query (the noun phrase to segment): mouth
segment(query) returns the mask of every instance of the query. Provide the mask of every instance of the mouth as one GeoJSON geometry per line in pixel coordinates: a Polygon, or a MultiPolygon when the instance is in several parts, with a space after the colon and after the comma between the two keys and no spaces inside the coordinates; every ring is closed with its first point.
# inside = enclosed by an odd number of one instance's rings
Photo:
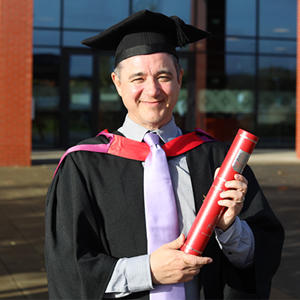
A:
{"type": "Polygon", "coordinates": [[[153,106],[162,104],[164,101],[165,100],[148,100],[150,101],[146,100],[139,100],[138,103],[140,103],[153,106]]]}

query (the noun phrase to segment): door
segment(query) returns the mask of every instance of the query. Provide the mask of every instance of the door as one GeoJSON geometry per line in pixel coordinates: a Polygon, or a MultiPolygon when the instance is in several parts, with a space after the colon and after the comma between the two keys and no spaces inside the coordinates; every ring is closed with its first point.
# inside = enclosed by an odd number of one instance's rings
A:
{"type": "Polygon", "coordinates": [[[94,106],[97,101],[93,92],[94,81],[93,64],[94,59],[92,53],[89,51],[80,51],[80,49],[66,49],[68,48],[62,50],[62,63],[60,109],[60,143],[62,147],[68,147],[77,143],[81,140],[91,136],[94,130],[94,118],[93,114],[94,106]]]}

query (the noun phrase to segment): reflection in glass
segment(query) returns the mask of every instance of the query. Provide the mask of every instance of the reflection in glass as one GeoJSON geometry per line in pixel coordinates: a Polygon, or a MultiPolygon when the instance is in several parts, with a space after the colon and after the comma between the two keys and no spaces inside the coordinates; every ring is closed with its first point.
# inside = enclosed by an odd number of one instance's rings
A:
{"type": "Polygon", "coordinates": [[[128,0],[111,0],[107,1],[91,0],[64,0],[64,27],[67,28],[90,29],[105,29],[110,26],[120,21],[128,16],[129,11],[129,4],[128,0]]]}
{"type": "Polygon", "coordinates": [[[255,76],[255,57],[243,55],[226,55],[225,66],[221,66],[219,70],[216,68],[212,71],[208,69],[208,77],[211,78],[211,83],[207,85],[206,89],[201,89],[197,96],[197,100],[198,122],[202,127],[220,140],[229,141],[232,139],[236,131],[241,127],[251,131],[254,127],[254,118],[255,96],[254,92],[255,76]],[[213,84],[213,78],[220,78],[218,84],[213,84]],[[201,122],[201,118],[205,120],[201,122]]]}
{"type": "Polygon", "coordinates": [[[226,0],[226,35],[238,35],[255,36],[256,12],[256,0],[226,0]]]}
{"type": "Polygon", "coordinates": [[[81,44],[81,41],[92,36],[96,35],[99,32],[83,31],[84,32],[80,31],[80,32],[64,30],[63,35],[63,45],[66,46],[72,47],[72,46],[76,47],[80,47],[87,48],[87,46],[81,44]]]}
{"type": "Polygon", "coordinates": [[[296,24],[297,16],[296,18],[297,6],[297,0],[262,0],[264,1],[259,1],[260,5],[260,16],[259,22],[260,26],[259,31],[260,36],[276,37],[281,38],[287,37],[292,38],[296,38],[296,24]]]}
{"type": "MultiPolygon", "coordinates": [[[[262,56],[259,58],[260,78],[265,76],[264,73],[268,76],[276,76],[274,77],[275,79],[278,75],[280,78],[285,77],[285,81],[288,85],[288,81],[290,87],[295,87],[293,79],[295,78],[296,70],[296,58],[294,57],[290,57],[270,56],[262,56]]],[[[261,85],[262,84],[264,83],[260,81],[261,85]]]]}
{"type": "Polygon", "coordinates": [[[34,0],[34,27],[60,27],[60,1],[62,0],[34,0]]]}
{"type": "Polygon", "coordinates": [[[57,147],[58,141],[59,130],[58,126],[59,122],[58,118],[58,114],[53,112],[40,112],[36,114],[32,124],[32,144],[34,149],[48,148],[52,148],[57,147]]]}
{"type": "Polygon", "coordinates": [[[57,30],[49,30],[35,29],[34,32],[33,41],[34,45],[38,45],[40,46],[44,45],[49,46],[59,46],[60,38],[60,32],[57,30]]]}
{"type": "Polygon", "coordinates": [[[189,92],[188,88],[190,75],[191,70],[189,70],[188,65],[188,58],[186,57],[180,57],[180,64],[184,71],[184,75],[182,81],[181,89],[179,94],[177,103],[174,109],[174,116],[176,123],[179,127],[184,129],[186,126],[187,122],[186,117],[187,119],[188,108],[189,92]]]}
{"type": "Polygon", "coordinates": [[[296,80],[295,75],[296,63],[295,58],[285,57],[276,57],[260,57],[260,67],[259,78],[260,90],[259,97],[258,134],[264,137],[262,140],[262,146],[276,146],[291,147],[294,145],[295,129],[295,122],[296,100],[295,92],[296,80]]]}
{"type": "Polygon", "coordinates": [[[33,88],[32,92],[33,94],[32,101],[33,109],[32,138],[33,148],[49,147],[56,147],[58,140],[58,123],[59,101],[59,70],[60,62],[58,49],[42,49],[34,48],[33,71],[33,88]]]}
{"type": "Polygon", "coordinates": [[[296,55],[296,41],[273,40],[260,40],[259,44],[259,48],[261,53],[276,54],[280,54],[284,55],[285,54],[292,55],[296,55]]]}
{"type": "Polygon", "coordinates": [[[114,60],[112,56],[99,55],[99,60],[99,97],[99,120],[98,129],[101,130],[107,128],[110,130],[114,130],[118,128],[121,124],[123,120],[125,113],[125,109],[123,106],[121,99],[118,94],[111,79],[111,73],[113,70],[114,64],[114,60]]]}
{"type": "Polygon", "coordinates": [[[226,64],[225,68],[226,72],[226,84],[229,88],[234,89],[254,89],[255,61],[255,56],[237,55],[226,55],[226,64]]]}
{"type": "Polygon", "coordinates": [[[74,144],[85,138],[91,136],[91,110],[92,88],[91,78],[92,74],[92,57],[88,55],[72,55],[70,58],[70,80],[69,84],[70,104],[70,130],[69,134],[70,140],[70,144],[74,144]]]}
{"type": "Polygon", "coordinates": [[[226,51],[229,52],[237,52],[250,53],[254,53],[255,51],[255,39],[249,39],[234,37],[229,37],[227,38],[226,39],[226,51]]]}
{"type": "Polygon", "coordinates": [[[140,10],[147,9],[165,14],[169,16],[175,15],[181,18],[186,22],[189,23],[190,21],[190,15],[191,11],[190,2],[192,1],[172,0],[166,0],[162,1],[158,0],[133,0],[132,3],[133,12],[136,12],[140,10]]]}

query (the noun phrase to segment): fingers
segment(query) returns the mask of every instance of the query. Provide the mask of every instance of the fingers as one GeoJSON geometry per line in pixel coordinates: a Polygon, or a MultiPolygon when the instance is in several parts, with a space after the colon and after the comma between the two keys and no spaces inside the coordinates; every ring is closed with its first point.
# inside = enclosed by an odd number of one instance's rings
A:
{"type": "Polygon", "coordinates": [[[170,243],[165,244],[163,247],[170,249],[176,250],[182,247],[185,241],[185,237],[184,234],[181,233],[179,237],[175,240],[170,242],[170,243]]]}
{"type": "Polygon", "coordinates": [[[176,242],[178,246],[184,238],[182,234],[179,238],[159,248],[150,254],[150,267],[152,280],[154,284],[171,284],[181,282],[186,282],[192,280],[192,278],[198,274],[200,270],[203,266],[212,262],[212,259],[207,257],[199,257],[187,254],[179,250],[170,249],[170,245],[171,246],[175,247],[176,242]]]}
{"type": "Polygon", "coordinates": [[[220,169],[221,168],[217,168],[215,171],[214,176],[215,179],[217,175],[220,169]]]}
{"type": "Polygon", "coordinates": [[[230,199],[231,202],[234,202],[240,204],[244,202],[245,193],[241,191],[237,190],[228,190],[221,193],[220,192],[220,197],[224,199],[230,199]]]}
{"type": "Polygon", "coordinates": [[[247,179],[243,176],[239,174],[236,174],[235,176],[235,180],[228,181],[225,183],[225,187],[228,188],[235,189],[240,191],[245,192],[247,191],[248,183],[247,179]]]}
{"type": "Polygon", "coordinates": [[[212,263],[212,258],[208,257],[204,257],[192,255],[186,254],[183,256],[183,260],[186,265],[190,267],[194,267],[198,269],[200,266],[200,268],[205,265],[208,264],[212,263]]]}
{"type": "MultiPolygon", "coordinates": [[[[247,192],[248,185],[248,181],[243,175],[239,174],[235,174],[234,179],[234,180],[227,181],[224,186],[228,189],[233,189],[239,191],[243,194],[241,198],[237,193],[236,197],[241,199],[236,200],[241,203],[247,192]]],[[[217,168],[215,171],[214,178],[216,177],[220,169],[221,168],[217,168]]],[[[230,196],[227,198],[231,198],[230,196]]]]}
{"type": "Polygon", "coordinates": [[[200,257],[192,255],[186,254],[184,254],[183,259],[183,267],[182,271],[184,275],[183,278],[183,282],[189,281],[190,280],[199,273],[201,268],[206,265],[212,263],[213,261],[211,258],[207,257],[200,257]]]}
{"type": "Polygon", "coordinates": [[[225,186],[228,190],[224,192],[219,195],[223,198],[229,198],[233,200],[237,203],[243,203],[248,187],[248,182],[246,178],[240,174],[235,174],[235,180],[227,181],[225,184],[225,186]]]}

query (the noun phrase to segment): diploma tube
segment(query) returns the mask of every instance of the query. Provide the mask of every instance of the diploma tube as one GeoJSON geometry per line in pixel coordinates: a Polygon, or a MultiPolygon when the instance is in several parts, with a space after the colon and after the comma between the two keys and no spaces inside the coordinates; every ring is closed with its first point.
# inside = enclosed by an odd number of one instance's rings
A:
{"type": "Polygon", "coordinates": [[[218,201],[221,200],[220,193],[226,190],[225,184],[226,182],[234,179],[234,175],[238,173],[242,173],[244,168],[246,165],[250,156],[258,141],[258,137],[244,130],[239,129],[223,162],[217,175],[214,180],[194,221],[184,244],[181,248],[181,250],[188,254],[192,254],[198,256],[202,254],[210,238],[219,219],[225,211],[225,207],[219,206],[218,201]]]}

